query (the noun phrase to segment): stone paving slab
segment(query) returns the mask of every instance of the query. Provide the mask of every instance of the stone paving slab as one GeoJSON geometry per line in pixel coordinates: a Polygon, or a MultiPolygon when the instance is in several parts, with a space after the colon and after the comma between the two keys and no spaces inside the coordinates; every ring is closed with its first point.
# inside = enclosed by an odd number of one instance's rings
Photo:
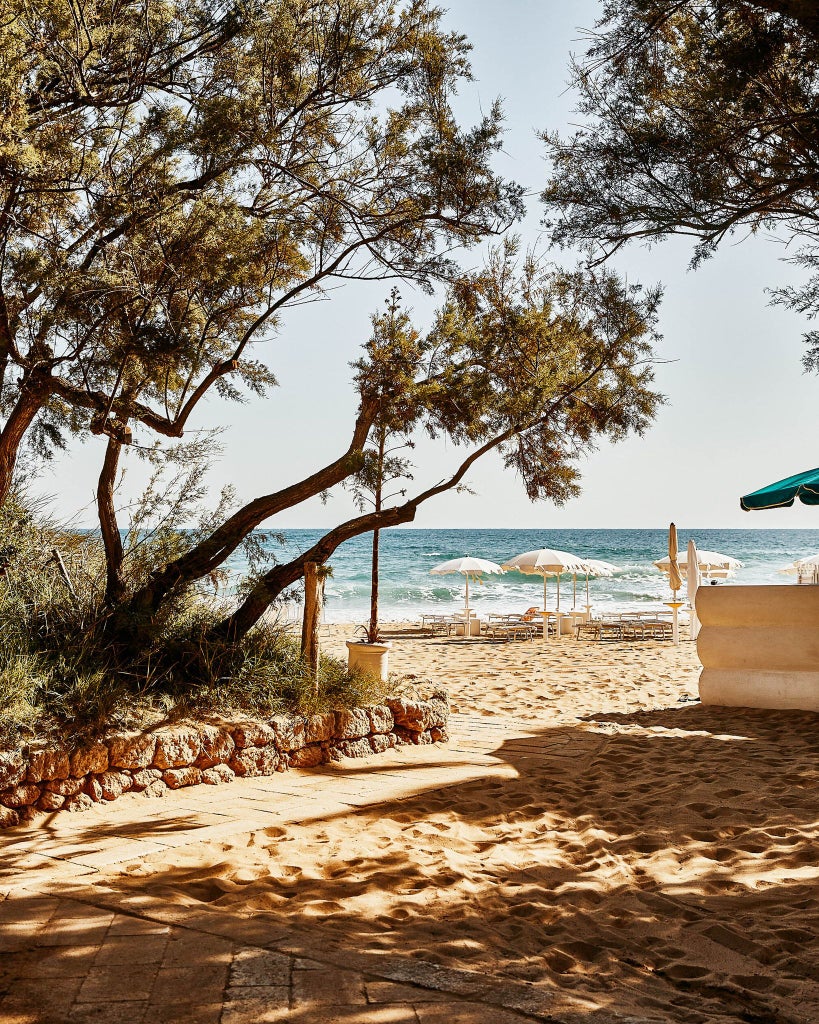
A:
{"type": "Polygon", "coordinates": [[[549,1014],[549,995],[524,982],[498,982],[482,973],[451,969],[394,954],[365,953],[328,940],[321,930],[280,926],[273,911],[243,920],[206,907],[194,912],[136,892],[125,894],[107,886],[104,868],[141,859],[160,850],[245,834],[264,828],[343,814],[348,807],[375,806],[473,780],[515,777],[516,771],[492,751],[534,735],[531,723],[509,719],[454,715],[451,723],[455,738],[447,748],[419,747],[392,751],[364,762],[342,762],[317,770],[235,781],[231,786],[174,791],[154,802],[132,794],[82,815],[54,815],[42,825],[6,833],[0,841],[0,1016],[2,1024],[247,1024],[282,1021],[292,1024],[501,1024],[530,1020],[558,1022],[549,1014]]]}

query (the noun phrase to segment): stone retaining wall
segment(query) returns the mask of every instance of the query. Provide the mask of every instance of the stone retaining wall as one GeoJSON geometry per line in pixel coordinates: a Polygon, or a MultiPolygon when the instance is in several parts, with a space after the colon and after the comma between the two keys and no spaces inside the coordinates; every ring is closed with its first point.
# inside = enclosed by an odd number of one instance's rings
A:
{"type": "Polygon", "coordinates": [[[235,778],[268,775],[293,767],[308,768],[345,757],[362,757],[404,744],[426,744],[446,741],[449,712],[447,696],[437,695],[428,700],[393,698],[381,705],[302,717],[281,714],[265,720],[247,718],[176,724],[145,732],[113,733],[92,744],[72,750],[36,742],[20,749],[0,750],[0,828],[16,825],[44,812],[85,810],[97,802],[113,800],[132,790],[149,797],[161,796],[169,790],[197,784],[219,785],[235,778]]]}

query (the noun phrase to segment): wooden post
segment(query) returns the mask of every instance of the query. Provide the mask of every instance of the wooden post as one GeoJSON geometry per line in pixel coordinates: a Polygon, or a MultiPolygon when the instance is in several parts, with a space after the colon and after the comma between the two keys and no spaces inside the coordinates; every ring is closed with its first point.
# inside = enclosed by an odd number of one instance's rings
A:
{"type": "Polygon", "coordinates": [[[317,685],[319,658],[319,628],[321,620],[326,574],[316,562],[305,562],[304,584],[305,598],[301,648],[303,657],[310,670],[315,686],[317,685]]]}
{"type": "Polygon", "coordinates": [[[67,571],[60,553],[57,547],[52,547],[52,558],[57,565],[58,571],[70,594],[76,604],[78,601],[77,595],[67,571]]]}

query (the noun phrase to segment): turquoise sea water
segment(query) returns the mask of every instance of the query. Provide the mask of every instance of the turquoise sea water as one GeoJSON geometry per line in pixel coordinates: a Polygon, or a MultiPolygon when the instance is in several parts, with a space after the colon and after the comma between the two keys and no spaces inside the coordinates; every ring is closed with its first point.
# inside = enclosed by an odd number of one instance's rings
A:
{"type": "MultiPolygon", "coordinates": [[[[440,562],[463,555],[483,557],[499,563],[527,550],[548,547],[611,562],[619,568],[614,577],[593,579],[590,584],[591,602],[597,609],[608,612],[635,610],[671,597],[666,578],[651,563],[667,554],[667,530],[501,530],[397,529],[381,533],[380,615],[384,621],[413,620],[423,611],[448,613],[463,607],[464,581],[460,575],[432,576],[429,570],[440,562]]],[[[691,536],[701,548],[730,555],[745,563],[734,579],[724,584],[794,584],[795,578],[777,572],[788,563],[819,551],[819,530],[726,530],[678,528],[679,546],[682,552],[691,536]]],[[[330,561],[334,573],[326,587],[325,620],[359,622],[368,616],[369,601],[371,534],[341,545],[330,561]]],[[[521,610],[542,602],[542,578],[511,573],[500,576],[486,576],[482,584],[471,586],[470,605],[478,612],[521,610]]],[[[324,531],[296,529],[285,531],[285,546],[271,539],[266,542],[273,557],[283,562],[309,547],[324,531]]],[[[573,603],[571,576],[561,578],[561,609],[569,610],[573,603]]],[[[577,606],[585,605],[585,580],[577,581],[577,606]]],[[[550,608],[555,604],[556,580],[549,580],[550,608]]],[[[241,563],[233,562],[232,569],[242,571],[241,563]]]]}

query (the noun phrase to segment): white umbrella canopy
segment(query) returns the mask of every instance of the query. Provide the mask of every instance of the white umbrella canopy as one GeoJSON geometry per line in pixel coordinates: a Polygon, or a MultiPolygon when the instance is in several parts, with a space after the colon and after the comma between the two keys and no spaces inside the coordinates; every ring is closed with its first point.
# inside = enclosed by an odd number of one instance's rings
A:
{"type": "Polygon", "coordinates": [[[819,554],[795,560],[793,563],[779,570],[780,573],[815,579],[819,574],[819,554]]]}
{"type": "Polygon", "coordinates": [[[469,618],[469,584],[470,578],[480,579],[482,574],[502,574],[505,570],[499,565],[489,560],[468,556],[464,556],[441,563],[430,570],[430,574],[441,575],[460,573],[465,576],[465,606],[467,621],[469,618]]]}
{"type": "Polygon", "coordinates": [[[615,572],[619,571],[618,567],[608,562],[597,559],[584,559],[584,570],[586,589],[586,603],[587,613],[590,612],[589,585],[589,577],[593,576],[606,577],[612,577],[615,572]]]}
{"type": "Polygon", "coordinates": [[[560,574],[580,574],[585,572],[585,564],[583,559],[570,553],[554,549],[538,549],[523,553],[503,563],[503,569],[508,570],[515,570],[525,574],[538,575],[543,576],[544,598],[544,612],[547,604],[547,577],[556,576],[558,581],[557,602],[557,608],[559,612],[560,590],[560,574]]]}
{"type": "Polygon", "coordinates": [[[780,569],[779,572],[794,575],[799,575],[800,568],[809,569],[814,566],[819,567],[819,554],[795,560],[790,564],[780,569]]]}
{"type": "MultiPolygon", "coordinates": [[[[697,562],[699,570],[704,576],[721,578],[725,578],[734,574],[737,569],[742,568],[743,563],[735,558],[724,554],[702,549],[697,549],[697,562]]],[[[653,563],[656,568],[665,573],[670,573],[670,558],[667,556],[653,563]]],[[[677,562],[680,572],[684,576],[687,572],[687,565],[688,553],[686,552],[677,556],[677,562]]]]}
{"type": "Polygon", "coordinates": [[[602,560],[594,559],[584,559],[585,573],[590,576],[612,577],[615,572],[619,571],[619,568],[611,563],[602,560]]]}

